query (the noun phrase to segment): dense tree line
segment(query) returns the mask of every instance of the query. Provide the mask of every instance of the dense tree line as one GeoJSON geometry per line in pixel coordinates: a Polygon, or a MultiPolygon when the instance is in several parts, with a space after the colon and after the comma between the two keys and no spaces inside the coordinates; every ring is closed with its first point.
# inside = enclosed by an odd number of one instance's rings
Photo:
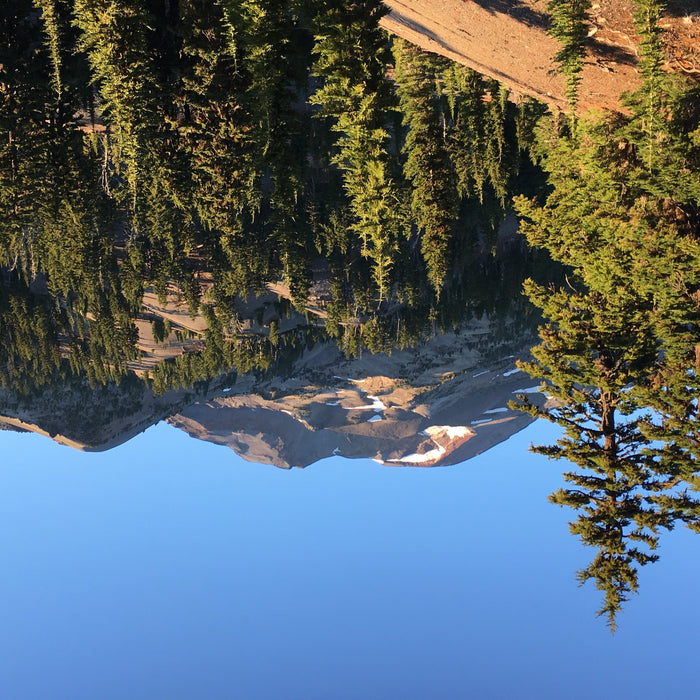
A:
{"type": "MultiPolygon", "coordinates": [[[[134,321],[141,313],[143,291],[151,286],[163,303],[174,288],[193,314],[204,304],[224,330],[235,326],[235,299],[265,290],[267,282],[285,280],[296,310],[304,314],[315,259],[322,255],[330,262],[331,290],[328,331],[350,354],[414,342],[432,329],[440,317],[447,326],[481,306],[476,281],[495,262],[483,231],[492,231],[504,215],[522,154],[514,129],[519,114],[496,85],[400,42],[393,46],[377,23],[386,10],[379,2],[336,3],[229,0],[163,3],[140,0],[11,0],[1,8],[0,150],[0,266],[27,286],[40,277],[69,322],[55,325],[56,343],[96,381],[123,375],[138,356],[134,321]],[[214,281],[203,299],[202,276],[214,281]],[[424,161],[433,151],[441,162],[424,161]],[[464,262],[475,272],[464,276],[464,262]],[[436,174],[425,180],[426,166],[436,174]]],[[[217,343],[237,336],[221,329],[217,343]]]]}

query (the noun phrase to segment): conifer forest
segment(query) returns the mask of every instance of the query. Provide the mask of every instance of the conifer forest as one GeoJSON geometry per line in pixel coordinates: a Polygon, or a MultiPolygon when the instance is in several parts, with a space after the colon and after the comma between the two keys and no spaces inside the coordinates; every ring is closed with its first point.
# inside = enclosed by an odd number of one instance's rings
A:
{"type": "Polygon", "coordinates": [[[299,353],[317,343],[335,343],[348,357],[415,346],[433,335],[487,318],[500,320],[532,343],[531,358],[520,366],[554,399],[542,407],[520,394],[511,405],[562,427],[558,442],[532,449],[561,462],[568,486],[550,495],[551,503],[571,509],[571,532],[589,547],[590,561],[577,575],[601,591],[600,613],[614,632],[618,612],[637,589],[639,568],[656,561],[660,534],[679,525],[700,533],[700,87],[689,78],[664,71],[659,24],[662,0],[634,0],[641,87],[624,97],[621,113],[579,112],[576,97],[581,55],[581,25],[588,4],[566,0],[549,3],[571,110],[557,115],[533,100],[513,97],[501,83],[390,35],[378,25],[387,8],[374,0],[5,0],[0,5],[0,386],[6,401],[32,402],[69,386],[89,394],[110,391],[163,393],[180,387],[202,394],[219,375],[283,374],[299,353]],[[144,370],[139,330],[147,323],[155,344],[175,346],[178,351],[144,370]],[[170,304],[203,321],[199,330],[176,327],[152,310],[170,304]],[[278,289],[273,305],[250,322],[245,304],[278,289]]]}

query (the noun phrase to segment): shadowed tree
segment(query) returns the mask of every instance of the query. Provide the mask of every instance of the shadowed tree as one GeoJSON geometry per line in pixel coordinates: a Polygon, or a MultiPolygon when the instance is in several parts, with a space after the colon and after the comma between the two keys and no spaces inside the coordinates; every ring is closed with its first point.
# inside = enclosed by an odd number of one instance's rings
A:
{"type": "Polygon", "coordinates": [[[397,88],[404,124],[407,129],[403,151],[405,155],[404,173],[411,186],[411,210],[420,234],[422,252],[428,272],[428,278],[439,298],[449,270],[450,241],[456,220],[457,194],[455,170],[450,160],[444,138],[445,128],[439,107],[440,101],[436,88],[439,73],[445,66],[445,59],[440,58],[402,40],[397,40],[394,45],[397,88]]]}
{"type": "Polygon", "coordinates": [[[379,20],[389,10],[376,0],[353,3],[350,7],[339,1],[327,3],[316,18],[316,37],[314,74],[323,79],[323,85],[314,92],[310,101],[319,107],[319,116],[332,118],[332,128],[338,135],[332,160],[342,170],[344,188],[352,218],[351,226],[361,244],[362,254],[372,261],[373,278],[381,301],[390,293],[392,257],[397,245],[400,221],[396,214],[397,202],[388,147],[391,138],[387,127],[394,104],[392,89],[386,77],[386,34],[378,27],[379,20]]]}

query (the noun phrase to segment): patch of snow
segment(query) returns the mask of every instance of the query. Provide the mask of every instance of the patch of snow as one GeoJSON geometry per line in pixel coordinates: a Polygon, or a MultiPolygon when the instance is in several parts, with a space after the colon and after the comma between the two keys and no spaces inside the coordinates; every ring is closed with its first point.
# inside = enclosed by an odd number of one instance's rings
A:
{"type": "Polygon", "coordinates": [[[372,404],[353,407],[343,407],[347,410],[373,410],[376,412],[381,412],[387,409],[385,404],[376,396],[368,395],[367,398],[372,399],[373,403],[372,404]]]}
{"type": "Polygon", "coordinates": [[[375,415],[367,420],[367,422],[373,422],[382,421],[382,417],[379,415],[375,415]]]}
{"type": "Polygon", "coordinates": [[[490,409],[483,412],[485,414],[492,414],[506,412],[509,410],[507,407],[500,407],[498,408],[490,409]]]}
{"type": "Polygon", "coordinates": [[[371,406],[376,412],[380,412],[386,410],[387,406],[376,396],[368,395],[367,399],[368,398],[373,400],[373,404],[371,406]]]}
{"type": "Polygon", "coordinates": [[[474,378],[481,376],[490,372],[490,370],[484,370],[473,375],[473,379],[474,378]]]}
{"type": "Polygon", "coordinates": [[[503,376],[506,377],[510,376],[521,371],[521,369],[520,368],[516,368],[514,369],[504,373],[503,376]]]}
{"type": "Polygon", "coordinates": [[[519,389],[515,390],[512,392],[513,394],[524,393],[536,393],[541,391],[541,387],[538,385],[535,386],[523,389],[519,389]]]}
{"type": "Polygon", "coordinates": [[[337,455],[340,454],[340,449],[339,447],[335,447],[332,452],[333,455],[337,455]]]}
{"type": "Polygon", "coordinates": [[[465,437],[471,432],[468,427],[462,426],[446,426],[430,426],[421,432],[432,437],[443,433],[446,434],[449,439],[453,439],[459,437],[465,437]]]}
{"type": "Polygon", "coordinates": [[[221,391],[225,392],[229,392],[233,389],[229,388],[225,388],[221,391]]]}
{"type": "Polygon", "coordinates": [[[338,406],[339,404],[339,402],[337,401],[333,402],[326,402],[325,406],[326,405],[333,406],[338,406]]]}
{"type": "Polygon", "coordinates": [[[366,381],[366,379],[356,379],[334,375],[333,378],[350,382],[355,383],[362,383],[366,381]]]}
{"type": "Polygon", "coordinates": [[[492,419],[479,419],[481,420],[471,421],[470,425],[475,425],[484,424],[492,422],[492,419]]]}
{"type": "Polygon", "coordinates": [[[416,453],[407,455],[398,459],[387,460],[393,463],[406,463],[411,464],[426,463],[436,461],[446,452],[445,448],[438,446],[438,447],[423,454],[416,453]]]}

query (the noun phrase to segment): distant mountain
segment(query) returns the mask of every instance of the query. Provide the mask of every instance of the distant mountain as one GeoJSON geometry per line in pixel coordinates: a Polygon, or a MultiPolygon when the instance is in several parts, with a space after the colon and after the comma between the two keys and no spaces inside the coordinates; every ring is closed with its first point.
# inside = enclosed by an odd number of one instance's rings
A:
{"type": "Polygon", "coordinates": [[[432,466],[458,463],[484,451],[528,425],[530,417],[507,408],[507,403],[519,389],[535,390],[533,381],[515,367],[516,357],[526,356],[529,342],[503,334],[503,328],[485,320],[471,323],[468,330],[437,335],[415,347],[385,355],[364,354],[358,358],[346,359],[334,343],[320,343],[303,353],[283,378],[233,374],[212,381],[206,395],[180,389],[156,397],[139,378],[93,389],[80,381],[23,401],[0,393],[0,428],[26,430],[44,434],[63,444],[84,450],[105,450],[123,442],[164,418],[193,437],[230,447],[246,460],[284,467],[303,467],[333,455],[373,459],[390,466],[432,466]]]}
{"type": "Polygon", "coordinates": [[[536,391],[535,382],[515,367],[516,354],[510,353],[484,361],[484,353],[471,346],[477,336],[487,334],[488,323],[467,332],[442,334],[412,350],[396,351],[389,356],[369,355],[346,361],[334,346],[318,346],[297,364],[295,375],[251,393],[245,382],[222,388],[218,395],[193,402],[166,420],[196,438],[227,446],[248,461],[272,464],[283,468],[303,467],[336,454],[349,458],[370,458],[391,466],[432,466],[454,464],[481,453],[525,427],[532,420],[526,414],[506,408],[518,390],[536,391]]]}
{"type": "Polygon", "coordinates": [[[454,396],[444,396],[444,386],[422,394],[407,388],[399,381],[376,376],[354,381],[338,380],[335,387],[300,387],[303,391],[273,401],[256,395],[224,396],[194,403],[167,420],[193,437],[229,447],[246,460],[284,467],[303,467],[333,455],[349,458],[370,458],[389,466],[433,466],[454,464],[479,454],[525,427],[532,420],[524,414],[509,410],[506,405],[516,391],[523,388],[522,377],[506,377],[495,375],[483,383],[453,380],[454,396]]]}

